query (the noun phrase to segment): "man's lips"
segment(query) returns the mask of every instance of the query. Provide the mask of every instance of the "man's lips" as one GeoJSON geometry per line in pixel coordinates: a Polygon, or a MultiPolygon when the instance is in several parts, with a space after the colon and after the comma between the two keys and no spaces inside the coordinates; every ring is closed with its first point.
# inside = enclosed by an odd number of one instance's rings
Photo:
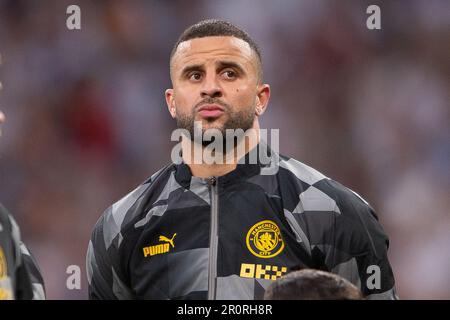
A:
{"type": "Polygon", "coordinates": [[[220,116],[224,111],[222,107],[218,105],[203,105],[199,108],[198,112],[202,117],[207,118],[215,118],[220,116]]]}

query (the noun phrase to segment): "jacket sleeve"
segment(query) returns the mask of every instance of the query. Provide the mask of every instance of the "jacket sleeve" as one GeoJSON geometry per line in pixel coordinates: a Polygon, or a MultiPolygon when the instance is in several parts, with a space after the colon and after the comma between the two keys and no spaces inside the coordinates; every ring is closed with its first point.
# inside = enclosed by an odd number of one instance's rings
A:
{"type": "Polygon", "coordinates": [[[328,230],[322,235],[323,239],[322,244],[318,245],[314,253],[321,255],[326,269],[347,279],[360,288],[366,299],[398,299],[395,289],[394,275],[387,256],[389,241],[374,211],[367,202],[351,190],[347,189],[335,194],[336,203],[339,209],[339,214],[334,214],[329,216],[330,221],[328,230]]]}
{"type": "Polygon", "coordinates": [[[102,216],[96,225],[92,233],[91,239],[88,246],[86,262],[86,266],[88,281],[88,287],[89,299],[106,299],[110,300],[117,299],[113,292],[112,267],[105,243],[103,233],[103,226],[104,216],[102,216]]]}
{"type": "Polygon", "coordinates": [[[118,232],[119,228],[115,223],[111,207],[101,217],[94,228],[88,247],[86,261],[86,266],[88,281],[88,287],[89,299],[96,300],[100,299],[104,300],[131,299],[133,296],[129,287],[125,284],[124,277],[120,271],[121,262],[117,244],[122,235],[118,232]]]}
{"type": "Polygon", "coordinates": [[[22,263],[18,271],[24,276],[18,276],[19,279],[24,279],[28,278],[31,285],[31,294],[32,292],[31,300],[45,300],[46,298],[44,281],[41,272],[35,259],[26,246],[22,241],[20,244],[20,252],[22,259],[22,263]]]}
{"type": "Polygon", "coordinates": [[[15,264],[14,278],[16,279],[15,288],[15,298],[19,300],[45,300],[45,290],[43,278],[35,259],[26,246],[21,240],[20,230],[13,217],[9,214],[8,216],[11,228],[11,237],[14,248],[15,264]]]}

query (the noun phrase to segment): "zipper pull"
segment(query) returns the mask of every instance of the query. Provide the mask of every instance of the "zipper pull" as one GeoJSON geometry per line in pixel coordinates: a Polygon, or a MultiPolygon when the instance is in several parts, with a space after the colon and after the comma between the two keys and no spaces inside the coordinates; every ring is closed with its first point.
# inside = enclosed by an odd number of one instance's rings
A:
{"type": "Polygon", "coordinates": [[[215,185],[217,181],[216,177],[214,176],[210,177],[208,179],[208,185],[211,186],[215,186],[215,185]]]}

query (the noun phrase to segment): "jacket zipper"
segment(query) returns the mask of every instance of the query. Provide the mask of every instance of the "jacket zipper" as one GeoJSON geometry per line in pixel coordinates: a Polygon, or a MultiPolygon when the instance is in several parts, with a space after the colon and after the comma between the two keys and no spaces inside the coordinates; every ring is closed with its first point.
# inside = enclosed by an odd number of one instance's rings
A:
{"type": "Polygon", "coordinates": [[[210,191],[211,201],[211,221],[210,232],[209,255],[208,283],[208,300],[216,300],[217,262],[218,238],[218,193],[217,178],[213,176],[213,177],[208,178],[208,183],[210,191]]]}

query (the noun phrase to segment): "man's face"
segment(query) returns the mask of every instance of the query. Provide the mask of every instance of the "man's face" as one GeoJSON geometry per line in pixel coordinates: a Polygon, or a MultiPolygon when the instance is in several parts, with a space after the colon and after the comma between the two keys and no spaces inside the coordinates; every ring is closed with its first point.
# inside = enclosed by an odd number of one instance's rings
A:
{"type": "Polygon", "coordinates": [[[238,38],[225,36],[227,37],[208,37],[192,39],[181,43],[171,61],[171,74],[173,89],[166,90],[166,100],[172,117],[176,119],[178,127],[188,129],[193,139],[194,121],[201,121],[203,130],[214,128],[221,130],[224,135],[226,129],[241,129],[246,130],[254,126],[255,116],[261,114],[255,111],[256,106],[260,110],[265,108],[269,95],[269,86],[260,84],[259,73],[260,64],[256,54],[246,42],[238,38]]]}

